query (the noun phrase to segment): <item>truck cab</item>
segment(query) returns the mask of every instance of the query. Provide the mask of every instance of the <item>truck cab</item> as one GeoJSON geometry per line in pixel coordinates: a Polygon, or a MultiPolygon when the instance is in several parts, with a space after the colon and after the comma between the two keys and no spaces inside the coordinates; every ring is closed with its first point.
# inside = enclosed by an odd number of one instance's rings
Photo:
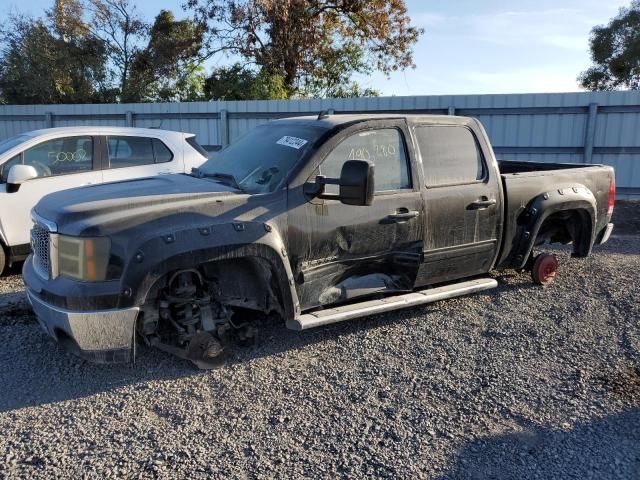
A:
{"type": "Polygon", "coordinates": [[[481,145],[484,137],[475,120],[453,117],[418,117],[410,119],[375,118],[346,125],[319,149],[313,159],[296,174],[289,187],[288,242],[302,310],[374,293],[408,291],[418,287],[488,272],[492,267],[498,252],[502,221],[501,182],[491,150],[487,159],[481,145]],[[375,184],[371,205],[346,205],[339,199],[310,198],[303,186],[315,183],[317,177],[338,178],[345,163],[351,160],[369,161],[375,165],[375,184]]]}

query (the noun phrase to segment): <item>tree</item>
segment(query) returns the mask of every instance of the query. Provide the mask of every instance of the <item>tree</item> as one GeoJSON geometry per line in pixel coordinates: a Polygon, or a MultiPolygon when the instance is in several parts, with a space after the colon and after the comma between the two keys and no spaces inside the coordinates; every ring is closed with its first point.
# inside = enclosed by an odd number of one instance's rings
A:
{"type": "Polygon", "coordinates": [[[379,91],[371,88],[364,88],[356,82],[351,82],[348,84],[339,86],[334,89],[326,96],[329,98],[345,98],[368,97],[377,97],[381,95],[379,91]]]}
{"type": "Polygon", "coordinates": [[[54,40],[44,23],[19,16],[12,16],[6,24],[3,33],[3,45],[2,58],[0,62],[0,89],[2,93],[3,102],[23,104],[48,103],[57,103],[55,80],[51,74],[52,69],[55,64],[55,51],[54,40]]]}
{"type": "Polygon", "coordinates": [[[340,47],[335,48],[332,54],[321,60],[317,61],[311,74],[304,78],[304,82],[298,89],[298,94],[304,97],[342,98],[353,97],[379,96],[379,92],[372,89],[364,89],[356,82],[351,79],[354,73],[369,75],[373,69],[365,59],[363,49],[355,44],[347,44],[340,47]]]}
{"type": "Polygon", "coordinates": [[[221,51],[237,55],[271,75],[280,75],[290,96],[321,91],[329,93],[354,73],[366,73],[375,69],[387,74],[393,71],[413,67],[412,47],[423,31],[411,26],[404,0],[270,0],[188,0],[187,7],[193,9],[197,18],[210,27],[207,45],[209,56],[221,51]]]}
{"type": "Polygon", "coordinates": [[[149,32],[149,41],[145,48],[136,52],[132,62],[129,83],[125,92],[128,101],[155,100],[153,99],[172,100],[196,99],[202,92],[204,84],[204,72],[200,65],[199,53],[203,45],[204,30],[202,26],[189,20],[176,20],[172,12],[163,9],[156,18],[149,32]]]}
{"type": "Polygon", "coordinates": [[[114,101],[113,91],[108,87],[107,62],[107,48],[99,39],[92,35],[87,25],[83,20],[84,8],[80,0],[55,0],[53,8],[45,12],[50,32],[55,38],[56,64],[51,73],[57,77],[58,84],[64,88],[67,103],[84,103],[98,101],[114,101]]]}
{"type": "Polygon", "coordinates": [[[88,24],[92,34],[96,38],[105,46],[109,57],[109,62],[112,69],[111,74],[117,78],[120,101],[129,101],[129,83],[131,68],[134,60],[140,51],[148,30],[148,26],[135,7],[129,0],[87,0],[87,9],[91,11],[91,19],[88,24]]]}
{"type": "Polygon", "coordinates": [[[55,0],[54,5],[50,10],[46,11],[46,15],[51,23],[53,29],[61,39],[67,41],[73,38],[85,37],[88,33],[88,29],[83,20],[84,12],[84,8],[80,0],[55,0]]]}
{"type": "Polygon", "coordinates": [[[591,31],[590,46],[593,66],[581,74],[578,79],[581,85],[586,89],[594,91],[603,90],[607,91],[623,88],[640,90],[640,0],[633,0],[629,8],[621,8],[619,14],[615,17],[605,26],[597,26],[591,31]]]}
{"type": "Polygon", "coordinates": [[[285,99],[289,97],[282,76],[271,74],[264,70],[256,72],[237,63],[229,67],[222,67],[215,69],[205,82],[204,91],[206,99],[219,100],[256,100],[285,99]]]}
{"type": "Polygon", "coordinates": [[[157,97],[162,101],[201,101],[206,99],[204,95],[206,78],[205,69],[202,65],[198,65],[193,68],[190,67],[186,73],[178,78],[171,87],[167,87],[167,89],[160,91],[157,97]]]}
{"type": "Polygon", "coordinates": [[[4,102],[19,104],[54,103],[85,103],[111,100],[105,87],[105,70],[106,54],[102,44],[88,35],[79,22],[68,22],[68,6],[59,0],[53,10],[49,11],[46,21],[17,15],[11,16],[5,24],[0,40],[2,47],[0,54],[0,94],[4,102]]]}
{"type": "Polygon", "coordinates": [[[10,103],[71,103],[202,100],[206,76],[202,64],[201,52],[205,32],[203,26],[190,20],[177,20],[170,11],[162,10],[149,27],[129,0],[57,0],[42,20],[23,16],[12,16],[0,31],[0,98],[10,103]]]}

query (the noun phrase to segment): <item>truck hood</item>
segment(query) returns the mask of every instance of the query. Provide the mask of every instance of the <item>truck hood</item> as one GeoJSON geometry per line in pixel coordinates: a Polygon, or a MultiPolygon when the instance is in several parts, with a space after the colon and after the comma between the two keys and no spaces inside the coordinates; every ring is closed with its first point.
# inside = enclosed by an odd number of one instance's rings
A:
{"type": "Polygon", "coordinates": [[[56,224],[59,232],[71,235],[107,235],[111,233],[133,228],[143,223],[147,224],[165,220],[171,215],[180,213],[182,218],[187,219],[189,213],[194,215],[211,217],[220,215],[246,202],[249,195],[228,186],[209,179],[201,179],[183,174],[174,174],[138,179],[77,188],[54,193],[46,196],[35,206],[35,212],[42,217],[56,224]]]}

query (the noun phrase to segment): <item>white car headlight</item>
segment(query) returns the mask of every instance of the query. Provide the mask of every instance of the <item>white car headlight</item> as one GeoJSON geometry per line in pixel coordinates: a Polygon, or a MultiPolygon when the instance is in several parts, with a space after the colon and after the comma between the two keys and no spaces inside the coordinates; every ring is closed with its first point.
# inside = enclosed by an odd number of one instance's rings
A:
{"type": "Polygon", "coordinates": [[[74,237],[59,234],[56,239],[57,241],[57,273],[60,275],[85,281],[101,281],[106,279],[107,268],[109,261],[111,247],[109,238],[105,237],[74,237]]]}

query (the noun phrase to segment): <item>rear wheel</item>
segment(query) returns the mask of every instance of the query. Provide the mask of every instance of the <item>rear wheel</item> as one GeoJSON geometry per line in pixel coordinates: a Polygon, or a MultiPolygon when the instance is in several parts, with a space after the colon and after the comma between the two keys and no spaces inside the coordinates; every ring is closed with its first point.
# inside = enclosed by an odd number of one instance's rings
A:
{"type": "Polygon", "coordinates": [[[558,268],[558,260],[555,255],[543,253],[535,257],[532,268],[531,273],[532,278],[535,283],[544,286],[551,284],[555,279],[558,268]]]}

